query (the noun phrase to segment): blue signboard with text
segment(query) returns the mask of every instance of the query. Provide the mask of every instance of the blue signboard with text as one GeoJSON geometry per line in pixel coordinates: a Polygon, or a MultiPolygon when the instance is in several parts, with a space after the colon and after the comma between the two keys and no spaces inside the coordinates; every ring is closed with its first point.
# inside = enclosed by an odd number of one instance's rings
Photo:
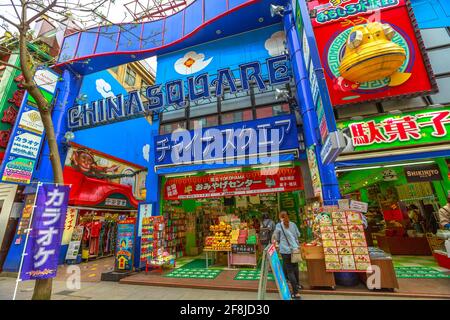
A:
{"type": "Polygon", "coordinates": [[[282,151],[298,149],[298,132],[294,115],[285,115],[281,116],[237,123],[214,127],[202,128],[190,131],[186,130],[176,130],[172,134],[160,135],[155,137],[155,161],[156,165],[181,164],[185,164],[206,162],[223,163],[227,160],[236,159],[242,159],[254,155],[271,157],[278,154],[282,151]]]}

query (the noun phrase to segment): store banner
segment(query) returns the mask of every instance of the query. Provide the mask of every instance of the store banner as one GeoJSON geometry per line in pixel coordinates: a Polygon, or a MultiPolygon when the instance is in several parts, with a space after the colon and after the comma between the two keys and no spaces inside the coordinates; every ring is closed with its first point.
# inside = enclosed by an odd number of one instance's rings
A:
{"type": "Polygon", "coordinates": [[[342,132],[346,141],[346,146],[342,154],[347,153],[377,151],[385,149],[398,148],[413,148],[419,145],[429,145],[448,144],[450,141],[450,105],[445,107],[408,112],[397,115],[386,115],[367,118],[363,120],[352,120],[339,122],[338,127],[342,132]]]}
{"type": "Polygon", "coordinates": [[[20,271],[20,280],[32,280],[52,278],[56,276],[63,232],[70,190],[70,186],[61,186],[50,184],[46,184],[38,187],[37,197],[31,224],[31,229],[25,250],[22,267],[20,271]]]}
{"type": "Polygon", "coordinates": [[[177,178],[169,178],[164,187],[164,200],[190,199],[207,198],[240,195],[253,195],[262,193],[285,192],[304,189],[300,167],[288,168],[282,168],[275,168],[269,172],[259,170],[236,173],[228,173],[195,177],[177,178]]]}
{"type": "Polygon", "coordinates": [[[338,106],[371,101],[378,101],[395,98],[408,98],[436,92],[437,88],[427,55],[423,47],[420,33],[412,10],[407,0],[388,0],[384,1],[352,0],[343,1],[333,0],[312,0],[307,2],[311,15],[311,20],[316,38],[317,44],[325,71],[325,76],[330,93],[331,101],[333,106],[338,106]]]}
{"type": "Polygon", "coordinates": [[[422,182],[439,181],[443,180],[443,178],[439,166],[436,164],[429,164],[431,165],[411,166],[405,167],[404,170],[407,182],[422,182]]]}
{"type": "MultiPolygon", "coordinates": [[[[273,162],[278,159],[280,151],[293,150],[298,150],[298,133],[296,120],[294,115],[285,115],[269,118],[240,122],[214,127],[202,128],[195,130],[178,130],[170,134],[156,136],[154,141],[156,146],[155,159],[156,165],[180,164],[191,164],[195,162],[216,163],[233,163],[237,160],[245,163],[245,158],[251,155],[266,159],[273,162]]],[[[257,159],[253,157],[249,160],[257,165],[257,159]]]]}
{"type": "MultiPolygon", "coordinates": [[[[43,144],[44,136],[44,129],[39,111],[38,111],[36,103],[27,92],[24,96],[17,118],[18,120],[13,127],[9,141],[5,153],[4,160],[0,169],[1,182],[29,185],[34,173],[36,164],[43,144]]],[[[36,75],[34,79],[38,85],[41,92],[49,104],[53,98],[53,95],[58,77],[59,76],[49,69],[45,68],[36,71],[36,75]]]]}
{"type": "Polygon", "coordinates": [[[314,30],[310,18],[306,3],[299,0],[293,0],[294,18],[301,46],[306,69],[308,74],[315,111],[318,118],[319,129],[322,145],[329,144],[328,160],[323,163],[329,163],[333,161],[342,150],[343,146],[336,145],[330,138],[330,134],[336,132],[336,121],[332,106],[328,88],[327,86],[319,51],[314,35],[314,30]]]}
{"type": "Polygon", "coordinates": [[[116,257],[116,270],[121,271],[131,271],[133,267],[133,257],[135,233],[136,222],[136,218],[128,218],[118,222],[117,240],[116,257]]]}

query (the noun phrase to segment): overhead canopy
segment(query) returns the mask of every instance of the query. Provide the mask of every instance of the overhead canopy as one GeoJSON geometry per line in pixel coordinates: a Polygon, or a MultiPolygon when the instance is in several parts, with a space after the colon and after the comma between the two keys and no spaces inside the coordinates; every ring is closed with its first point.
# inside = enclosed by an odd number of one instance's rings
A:
{"type": "Polygon", "coordinates": [[[138,200],[133,195],[131,186],[114,183],[99,179],[88,177],[71,167],[66,166],[64,169],[64,183],[72,185],[69,197],[69,205],[90,206],[98,206],[123,208],[130,207],[137,208],[138,204],[138,200]],[[113,203],[120,203],[116,200],[127,200],[126,205],[118,205],[113,203]]]}
{"type": "Polygon", "coordinates": [[[184,9],[175,14],[156,21],[95,27],[82,32],[78,32],[65,37],[57,65],[59,67],[70,65],[71,69],[81,74],[85,75],[119,65],[148,58],[155,55],[160,55],[207,42],[271,25],[282,21],[280,16],[270,17],[270,4],[286,4],[287,0],[196,0],[184,9]]]}

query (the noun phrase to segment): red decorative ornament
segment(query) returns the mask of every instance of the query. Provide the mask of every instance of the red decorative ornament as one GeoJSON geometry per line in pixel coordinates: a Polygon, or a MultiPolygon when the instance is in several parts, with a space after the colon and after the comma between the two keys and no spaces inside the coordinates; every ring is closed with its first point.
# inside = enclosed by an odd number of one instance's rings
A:
{"type": "Polygon", "coordinates": [[[1,121],[12,125],[14,124],[17,117],[18,111],[11,105],[4,111],[3,116],[1,121]]]}
{"type": "Polygon", "coordinates": [[[0,147],[7,148],[7,147],[11,133],[11,129],[9,130],[1,130],[0,133],[0,147]]]}
{"type": "Polygon", "coordinates": [[[23,97],[25,93],[25,90],[16,90],[13,95],[12,98],[8,99],[8,102],[13,103],[16,107],[20,108],[21,102],[22,104],[23,97]]]}

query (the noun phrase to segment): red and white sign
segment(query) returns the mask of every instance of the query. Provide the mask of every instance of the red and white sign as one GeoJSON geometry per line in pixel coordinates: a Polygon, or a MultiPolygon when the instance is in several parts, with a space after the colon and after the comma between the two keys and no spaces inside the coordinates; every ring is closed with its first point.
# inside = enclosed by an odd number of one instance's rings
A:
{"type": "Polygon", "coordinates": [[[304,189],[300,167],[292,168],[277,168],[268,172],[260,171],[252,171],[236,173],[229,173],[196,177],[178,178],[171,178],[167,180],[164,190],[164,199],[169,200],[187,199],[208,198],[238,195],[250,195],[264,193],[284,192],[291,191],[300,190],[304,189]]]}

